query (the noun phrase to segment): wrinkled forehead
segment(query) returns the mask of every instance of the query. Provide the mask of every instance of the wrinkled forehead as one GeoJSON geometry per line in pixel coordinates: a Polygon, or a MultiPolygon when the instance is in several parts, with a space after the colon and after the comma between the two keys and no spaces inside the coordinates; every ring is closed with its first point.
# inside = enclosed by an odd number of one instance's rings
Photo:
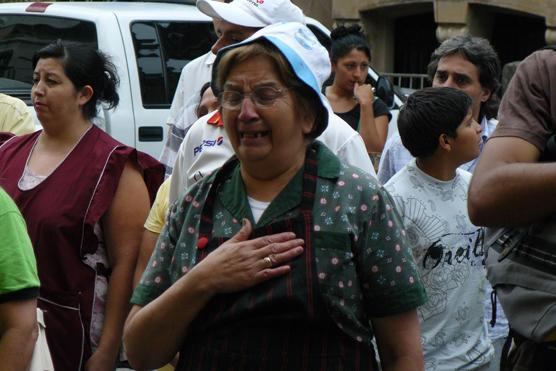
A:
{"type": "Polygon", "coordinates": [[[467,76],[474,80],[479,81],[479,68],[466,58],[463,54],[459,53],[455,53],[440,58],[437,66],[436,73],[441,72],[453,74],[458,74],[467,76]]]}
{"type": "Polygon", "coordinates": [[[276,60],[267,55],[262,55],[258,54],[249,56],[241,61],[233,63],[224,79],[224,87],[235,87],[254,87],[283,85],[284,82],[280,75],[278,65],[276,60]]]}

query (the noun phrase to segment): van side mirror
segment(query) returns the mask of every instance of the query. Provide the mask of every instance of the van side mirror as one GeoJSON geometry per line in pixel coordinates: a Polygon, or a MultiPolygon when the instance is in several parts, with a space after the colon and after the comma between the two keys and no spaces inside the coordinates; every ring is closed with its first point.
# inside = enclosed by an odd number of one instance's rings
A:
{"type": "Polygon", "coordinates": [[[394,105],[394,88],[392,84],[389,79],[381,75],[377,80],[375,86],[375,94],[386,103],[386,105],[391,109],[394,105]]]}

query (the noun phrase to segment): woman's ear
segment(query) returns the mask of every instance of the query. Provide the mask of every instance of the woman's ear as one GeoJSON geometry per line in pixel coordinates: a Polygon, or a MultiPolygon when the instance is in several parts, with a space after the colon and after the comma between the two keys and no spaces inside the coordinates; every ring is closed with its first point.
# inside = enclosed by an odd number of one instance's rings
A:
{"type": "Polygon", "coordinates": [[[86,85],[79,91],[79,95],[78,99],[81,106],[84,106],[92,97],[94,93],[93,89],[90,85],[86,85]]]}
{"type": "Polygon", "coordinates": [[[303,98],[305,99],[298,99],[294,103],[294,108],[298,118],[299,118],[299,123],[301,126],[302,132],[305,136],[315,130],[317,114],[316,109],[311,108],[315,106],[313,103],[312,99],[303,98]]]}
{"type": "Polygon", "coordinates": [[[312,111],[307,109],[303,111],[307,111],[302,114],[302,122],[301,122],[303,134],[307,135],[314,131],[317,124],[316,121],[316,113],[312,111]]]}
{"type": "Polygon", "coordinates": [[[336,70],[337,66],[337,62],[331,60],[331,76],[335,75],[336,70]]]}

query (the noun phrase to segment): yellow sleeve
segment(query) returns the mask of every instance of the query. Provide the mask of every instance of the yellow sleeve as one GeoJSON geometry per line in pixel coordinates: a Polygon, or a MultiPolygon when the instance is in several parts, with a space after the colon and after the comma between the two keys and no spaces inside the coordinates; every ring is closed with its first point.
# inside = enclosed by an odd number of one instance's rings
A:
{"type": "Polygon", "coordinates": [[[171,177],[168,177],[162,184],[159,189],[156,196],[155,200],[144,225],[145,229],[146,229],[154,233],[160,234],[164,226],[167,212],[168,211],[169,195],[169,191],[170,181],[171,177]]]}
{"type": "Polygon", "coordinates": [[[15,98],[7,96],[3,96],[1,102],[3,111],[0,118],[0,131],[10,132],[19,135],[29,134],[35,131],[35,128],[32,116],[24,102],[15,98]]]}

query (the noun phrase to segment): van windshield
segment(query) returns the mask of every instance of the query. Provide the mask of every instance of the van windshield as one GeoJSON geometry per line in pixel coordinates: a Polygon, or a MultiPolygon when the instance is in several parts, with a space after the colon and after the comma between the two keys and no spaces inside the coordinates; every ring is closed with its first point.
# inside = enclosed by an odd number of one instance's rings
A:
{"type": "Polygon", "coordinates": [[[30,104],[30,90],[32,86],[32,58],[35,52],[41,48],[58,39],[69,42],[76,42],[83,43],[93,48],[98,48],[96,26],[91,22],[65,18],[40,15],[16,15],[2,14],[0,18],[0,92],[15,96],[30,104]]]}

